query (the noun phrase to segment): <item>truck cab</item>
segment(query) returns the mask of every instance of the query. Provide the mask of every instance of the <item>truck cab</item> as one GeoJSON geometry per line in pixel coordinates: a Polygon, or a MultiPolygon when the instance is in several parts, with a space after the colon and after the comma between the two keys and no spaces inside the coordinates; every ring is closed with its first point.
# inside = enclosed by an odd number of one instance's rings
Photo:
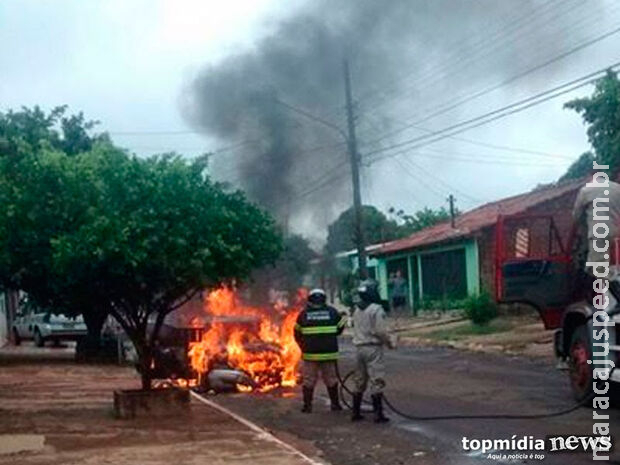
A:
{"type": "MultiPolygon", "coordinates": [[[[554,348],[560,366],[567,367],[573,394],[579,402],[592,394],[593,380],[593,367],[587,362],[596,356],[597,361],[602,358],[609,363],[620,364],[620,348],[617,344],[617,326],[609,327],[609,352],[602,356],[596,355],[605,351],[593,343],[592,315],[596,312],[592,305],[593,292],[592,288],[593,278],[584,273],[585,259],[581,256],[584,249],[584,236],[575,225],[564,239],[557,227],[552,215],[516,215],[499,217],[496,227],[496,297],[499,303],[524,304],[535,308],[539,313],[546,329],[554,331],[554,348]]],[[[613,371],[610,380],[616,384],[620,383],[620,371],[613,371]]],[[[616,314],[609,318],[620,324],[620,315],[616,314]]],[[[608,313],[613,314],[615,309],[607,309],[608,313]]]]}

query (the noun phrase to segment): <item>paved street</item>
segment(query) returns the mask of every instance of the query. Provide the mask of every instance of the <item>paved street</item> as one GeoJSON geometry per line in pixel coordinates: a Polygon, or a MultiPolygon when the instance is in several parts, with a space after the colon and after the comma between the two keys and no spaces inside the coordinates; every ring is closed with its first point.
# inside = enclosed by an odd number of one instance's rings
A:
{"type": "MultiPolygon", "coordinates": [[[[313,441],[332,463],[343,464],[413,463],[428,464],[467,464],[496,463],[479,454],[463,451],[461,443],[463,437],[474,439],[509,439],[514,435],[543,439],[548,435],[571,434],[592,434],[592,411],[585,408],[566,416],[536,420],[465,420],[418,422],[399,419],[393,414],[390,426],[377,426],[368,421],[361,424],[350,424],[347,413],[335,414],[329,412],[322,387],[319,391],[322,396],[312,415],[302,415],[298,410],[300,402],[299,397],[252,396],[238,395],[217,397],[218,402],[272,429],[313,441]]],[[[391,401],[403,410],[423,415],[435,415],[452,413],[473,414],[511,413],[520,414],[560,410],[569,407],[572,401],[565,373],[558,372],[547,363],[495,355],[464,353],[449,349],[427,348],[400,348],[388,354],[389,387],[387,393],[391,401]]],[[[589,454],[546,454],[545,464],[592,464],[589,454]]],[[[614,409],[611,413],[612,436],[620,431],[620,411],[614,409]]],[[[350,366],[351,348],[345,347],[342,368],[344,374],[350,366]]],[[[620,463],[620,450],[616,446],[616,452],[609,463],[620,463]]],[[[537,461],[514,461],[510,463],[533,463],[537,461]]]]}
{"type": "MultiPolygon", "coordinates": [[[[2,350],[0,384],[3,419],[0,424],[0,442],[20,445],[32,451],[16,455],[0,455],[0,463],[82,463],[93,454],[104,453],[120,463],[136,463],[146,457],[166,461],[166,457],[179,456],[188,461],[205,457],[225,463],[244,463],[245,459],[289,462],[298,459],[272,442],[265,442],[254,432],[195,400],[191,420],[178,417],[164,422],[120,422],[110,417],[111,393],[114,388],[135,386],[138,381],[133,369],[110,366],[75,365],[66,355],[67,349],[39,349],[39,360],[34,360],[35,348],[2,350]],[[242,444],[254,444],[252,450],[242,444]]],[[[593,422],[590,410],[584,408],[567,416],[537,420],[461,420],[422,422],[405,420],[393,414],[390,425],[378,426],[369,421],[351,424],[347,412],[331,413],[323,388],[319,388],[312,416],[299,413],[299,389],[269,394],[243,394],[208,396],[213,401],[273,432],[276,437],[309,455],[337,465],[363,465],[380,464],[463,465],[501,462],[488,460],[485,455],[463,451],[461,439],[507,439],[526,436],[543,439],[549,435],[590,433],[593,422]]],[[[572,401],[565,374],[554,369],[548,362],[458,351],[452,349],[403,347],[387,355],[389,389],[387,393],[391,401],[403,410],[421,415],[515,413],[520,414],[559,410],[570,406],[572,401]]],[[[544,463],[577,465],[592,463],[589,454],[547,454],[544,463]]],[[[352,348],[345,343],[341,365],[343,374],[351,368],[352,348]]],[[[620,411],[614,409],[611,413],[612,435],[619,433],[620,411]]],[[[617,450],[610,463],[620,463],[617,450]]],[[[537,463],[533,461],[512,461],[503,463],[537,463]]]]}

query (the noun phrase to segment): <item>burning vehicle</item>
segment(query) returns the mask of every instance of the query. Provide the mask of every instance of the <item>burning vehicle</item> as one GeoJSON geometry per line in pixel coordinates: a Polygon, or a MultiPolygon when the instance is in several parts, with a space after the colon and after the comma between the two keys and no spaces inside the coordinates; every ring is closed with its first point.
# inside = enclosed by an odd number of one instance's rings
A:
{"type": "Polygon", "coordinates": [[[294,326],[305,295],[301,291],[292,306],[284,301],[276,301],[273,306],[255,307],[244,304],[238,293],[230,287],[222,287],[195,299],[168,316],[162,328],[152,367],[154,378],[167,380],[181,386],[195,386],[200,389],[220,391],[266,392],[279,387],[291,387],[296,385],[301,352],[294,339],[294,326]]]}

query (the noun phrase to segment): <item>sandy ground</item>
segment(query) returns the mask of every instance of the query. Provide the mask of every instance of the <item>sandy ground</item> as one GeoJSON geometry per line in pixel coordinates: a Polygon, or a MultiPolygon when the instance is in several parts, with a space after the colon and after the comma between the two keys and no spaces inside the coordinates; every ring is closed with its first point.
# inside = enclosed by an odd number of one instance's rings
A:
{"type": "MultiPolygon", "coordinates": [[[[112,393],[115,388],[137,388],[137,379],[132,369],[112,366],[95,366],[77,365],[61,357],[43,362],[26,361],[10,362],[4,357],[0,362],[0,465],[34,464],[49,465],[90,464],[138,465],[179,464],[296,464],[305,462],[277,444],[267,441],[260,435],[225,415],[194,401],[188,414],[177,414],[164,418],[145,418],[133,420],[116,420],[112,414],[112,393]]],[[[297,439],[297,446],[310,455],[316,455],[318,451],[309,444],[297,439]]]]}
{"type": "Polygon", "coordinates": [[[548,360],[553,360],[553,331],[546,330],[538,315],[526,315],[510,317],[500,317],[501,322],[510,326],[510,330],[484,335],[472,335],[454,340],[447,339],[443,340],[428,335],[439,330],[446,331],[457,329],[470,324],[467,320],[453,316],[431,319],[422,319],[398,320],[392,323],[394,328],[399,335],[400,344],[410,346],[442,346],[475,352],[494,353],[523,356],[548,360]]]}

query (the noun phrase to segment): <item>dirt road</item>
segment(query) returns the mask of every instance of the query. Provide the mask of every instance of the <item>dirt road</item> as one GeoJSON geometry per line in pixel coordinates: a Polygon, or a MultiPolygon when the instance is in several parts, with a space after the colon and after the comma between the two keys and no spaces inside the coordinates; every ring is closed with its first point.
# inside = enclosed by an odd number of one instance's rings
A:
{"type": "MultiPolygon", "coordinates": [[[[463,450],[462,439],[507,439],[526,436],[543,439],[550,435],[571,434],[583,435],[592,434],[592,411],[585,408],[567,416],[537,420],[460,420],[432,422],[419,422],[400,419],[393,414],[390,426],[378,426],[366,421],[361,424],[350,424],[347,413],[335,414],[329,412],[322,387],[318,392],[321,396],[312,415],[299,414],[299,397],[276,398],[272,396],[219,396],[218,402],[282,434],[312,440],[331,462],[339,465],[402,464],[449,464],[514,463],[579,464],[593,463],[591,454],[550,454],[544,451],[545,461],[530,460],[500,461],[489,459],[487,454],[463,450]]],[[[522,414],[559,410],[571,406],[572,400],[565,373],[557,372],[548,362],[486,354],[460,352],[446,348],[415,348],[409,347],[390,352],[387,358],[389,387],[387,393],[390,399],[402,409],[424,415],[455,413],[471,414],[510,413],[522,414]]],[[[611,432],[615,439],[620,430],[620,410],[610,411],[611,432]]],[[[351,347],[344,347],[341,365],[344,373],[351,365],[351,347]]],[[[620,446],[616,446],[610,463],[620,463],[620,446]]]]}

